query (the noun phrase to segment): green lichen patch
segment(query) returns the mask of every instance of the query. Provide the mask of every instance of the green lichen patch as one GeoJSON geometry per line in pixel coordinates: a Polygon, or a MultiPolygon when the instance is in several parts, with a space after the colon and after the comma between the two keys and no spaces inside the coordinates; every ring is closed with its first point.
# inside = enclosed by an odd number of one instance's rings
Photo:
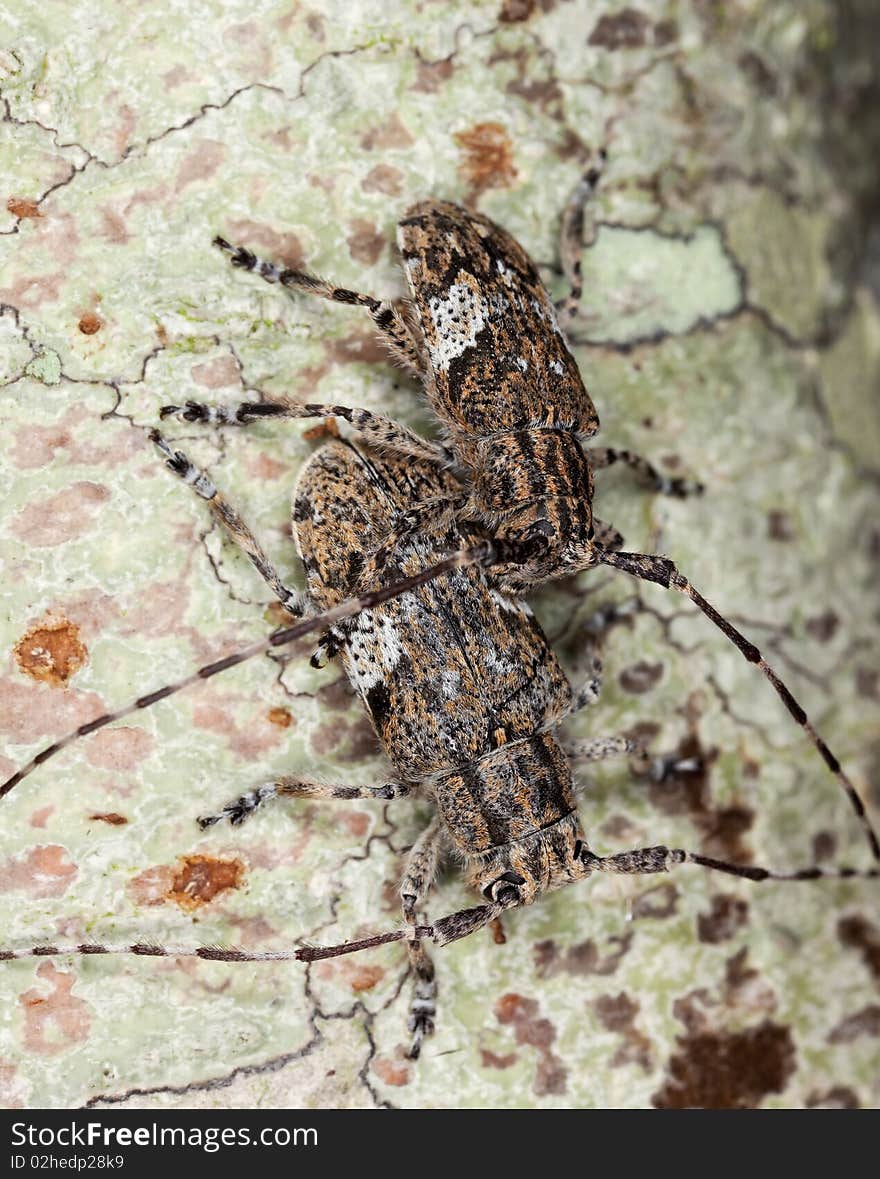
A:
{"type": "Polygon", "coordinates": [[[610,227],[600,227],[595,243],[585,257],[584,269],[586,292],[581,304],[586,333],[594,340],[626,344],[670,334],[679,335],[733,312],[741,302],[740,278],[716,227],[702,226],[686,239],[670,238],[653,232],[610,227]]]}

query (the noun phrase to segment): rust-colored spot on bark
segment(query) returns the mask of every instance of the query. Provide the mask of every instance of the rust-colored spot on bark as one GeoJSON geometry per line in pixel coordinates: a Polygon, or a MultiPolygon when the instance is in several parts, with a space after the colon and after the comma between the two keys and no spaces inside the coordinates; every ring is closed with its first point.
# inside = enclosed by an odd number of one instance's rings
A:
{"type": "Polygon", "coordinates": [[[348,741],[344,751],[337,754],[340,760],[354,764],[361,762],[366,758],[375,756],[381,747],[375,732],[366,717],[360,717],[351,724],[348,733],[348,741]]]}
{"type": "Polygon", "coordinates": [[[45,962],[37,969],[38,984],[22,994],[19,1001],[23,1010],[24,1044],[29,1053],[48,1057],[55,1056],[87,1041],[91,1026],[91,1020],[86,1002],[71,993],[76,978],[74,974],[61,971],[51,963],[45,962]]]}
{"type": "Polygon", "coordinates": [[[101,821],[113,826],[119,826],[127,824],[130,821],[124,816],[115,812],[98,812],[90,815],[89,818],[94,821],[101,821]]]}
{"type": "Polygon", "coordinates": [[[602,956],[595,942],[589,939],[566,948],[563,952],[555,941],[548,939],[535,944],[533,954],[537,973],[540,978],[550,978],[563,973],[576,976],[599,975],[609,975],[615,973],[622,959],[629,950],[633,936],[631,932],[621,937],[614,936],[609,939],[610,950],[602,956]]]}
{"type": "Polygon", "coordinates": [[[415,140],[411,133],[403,122],[398,112],[393,112],[385,122],[371,128],[361,137],[361,146],[368,151],[376,149],[406,149],[413,146],[415,140]]]}
{"type": "Polygon", "coordinates": [[[876,982],[880,982],[880,931],[860,914],[854,914],[840,919],[837,929],[838,936],[843,945],[858,950],[861,954],[865,965],[876,982]]]}
{"type": "Polygon", "coordinates": [[[282,728],[289,728],[294,722],[291,714],[285,707],[277,706],[269,710],[267,717],[272,724],[282,728]]]}
{"type": "Polygon", "coordinates": [[[378,260],[386,244],[386,239],[373,222],[366,219],[358,218],[351,221],[351,231],[346,240],[353,259],[364,265],[372,265],[378,260]]]}
{"type": "Polygon", "coordinates": [[[479,123],[467,130],[454,133],[454,139],[463,150],[463,158],[459,166],[459,173],[471,185],[473,197],[488,189],[510,187],[518,174],[513,162],[513,146],[504,125],[494,122],[479,123]]]}
{"type": "Polygon", "coordinates": [[[78,328],[80,332],[86,335],[93,335],[97,333],[103,325],[103,321],[98,315],[93,312],[86,312],[81,317],[78,323],[78,328]]]}
{"type": "Polygon", "coordinates": [[[790,1029],[768,1020],[759,1025],[740,1032],[707,1032],[679,1038],[680,1050],[670,1059],[667,1082],[652,1097],[653,1107],[664,1109],[696,1108],[729,1109],[755,1108],[769,1094],[782,1092],[795,1067],[795,1051],[790,1029]]]}
{"type": "Polygon", "coordinates": [[[645,14],[633,8],[625,8],[615,14],[605,14],[599,19],[588,40],[589,45],[602,47],[611,51],[643,47],[646,42],[647,33],[652,24],[645,14]]]}
{"type": "Polygon", "coordinates": [[[333,417],[328,417],[309,429],[303,431],[302,437],[310,441],[317,441],[326,438],[339,438],[341,437],[336,419],[333,417]]]}
{"type": "Polygon", "coordinates": [[[537,6],[536,0],[504,0],[498,19],[500,23],[519,23],[527,21],[534,12],[537,6]]]}
{"type": "Polygon", "coordinates": [[[94,518],[111,495],[110,489],[101,484],[84,480],[64,486],[60,491],[47,495],[43,494],[35,496],[13,518],[9,529],[24,545],[35,548],[54,547],[81,536],[93,526],[94,518]]]}
{"type": "Polygon", "coordinates": [[[593,1007],[600,1022],[605,1029],[620,1036],[623,1042],[617,1050],[611,1062],[612,1068],[630,1064],[638,1064],[645,1072],[649,1071],[652,1062],[651,1043],[647,1036],[635,1026],[635,1021],[640,1009],[638,1001],[630,998],[625,992],[621,992],[616,996],[608,994],[600,996],[593,1002],[593,1007]]]}
{"type": "Polygon", "coordinates": [[[220,356],[192,366],[190,372],[193,381],[200,386],[210,389],[234,387],[238,385],[240,378],[240,372],[234,357],[230,356],[220,356]]]}
{"type": "Polygon", "coordinates": [[[330,341],[326,345],[327,356],[331,361],[339,363],[349,363],[356,362],[368,364],[374,364],[388,361],[388,353],[375,334],[370,332],[355,334],[330,341]]]}
{"type": "Polygon", "coordinates": [[[301,269],[304,263],[305,255],[302,244],[298,236],[294,232],[280,233],[259,222],[243,219],[236,219],[228,224],[228,236],[231,241],[245,245],[258,254],[262,254],[292,269],[301,269]]]}
{"type": "Polygon", "coordinates": [[[6,208],[12,215],[22,219],[38,219],[43,216],[38,205],[35,201],[25,198],[9,197],[6,203],[6,208]]]}
{"type": "Polygon", "coordinates": [[[357,965],[348,979],[352,990],[359,993],[370,990],[378,984],[386,973],[384,968],[374,965],[357,965]]]}
{"type": "Polygon", "coordinates": [[[768,523],[768,535],[770,539],[780,542],[789,542],[795,538],[795,531],[793,523],[789,514],[780,510],[775,510],[768,513],[767,519],[768,523]]]}
{"type": "Polygon", "coordinates": [[[446,81],[450,79],[454,72],[454,66],[451,57],[434,62],[418,59],[416,78],[411,89],[426,93],[437,93],[446,81]]]}
{"type": "Polygon", "coordinates": [[[63,895],[77,874],[77,866],[70,858],[68,850],[60,845],[49,844],[36,846],[18,857],[10,857],[0,861],[0,894],[15,891],[24,892],[35,898],[59,897],[63,895]]]}
{"type": "Polygon", "coordinates": [[[632,694],[644,694],[653,688],[660,680],[663,674],[663,664],[640,661],[624,669],[619,676],[619,681],[624,690],[632,694]]]}
{"type": "Polygon", "coordinates": [[[501,1024],[513,1026],[517,1045],[531,1045],[540,1052],[536,1073],[534,1088],[536,1095],[561,1094],[566,1091],[567,1071],[562,1062],[550,1049],[556,1037],[556,1030],[549,1019],[539,1017],[539,1006],[537,1001],[510,991],[499,998],[494,1005],[495,1016],[501,1024]]]}
{"type": "Polygon", "coordinates": [[[752,827],[754,820],[754,812],[746,807],[736,805],[695,817],[694,821],[702,832],[701,850],[707,855],[740,863],[751,863],[753,859],[752,849],[744,842],[744,836],[752,827]]]}
{"type": "Polygon", "coordinates": [[[860,1109],[860,1103],[856,1094],[849,1088],[842,1086],[835,1086],[825,1092],[813,1091],[807,1097],[805,1102],[806,1108],[845,1109],[860,1109]]]}
{"type": "Polygon", "coordinates": [[[494,944],[499,945],[504,945],[507,941],[501,918],[499,917],[492,920],[489,926],[494,944]]]}
{"type": "Polygon", "coordinates": [[[22,672],[33,679],[56,686],[64,685],[85,663],[88,655],[87,649],[80,639],[79,627],[68,619],[48,617],[34,626],[19,640],[14,649],[15,658],[22,672]]]}
{"type": "Polygon", "coordinates": [[[834,856],[837,845],[837,840],[833,833],[825,831],[820,831],[814,835],[812,842],[813,854],[813,859],[816,864],[819,864],[830,861],[834,856]]]}
{"type": "Polygon", "coordinates": [[[830,1043],[848,1043],[862,1036],[880,1037],[880,1006],[873,1004],[865,1007],[845,1018],[830,1032],[828,1038],[830,1043]]]}
{"type": "Polygon", "coordinates": [[[679,896],[679,889],[669,881],[648,889],[635,898],[632,903],[632,919],[666,919],[676,914],[679,896]]]}
{"type": "Polygon", "coordinates": [[[840,617],[830,609],[805,621],[805,628],[810,636],[820,642],[829,642],[837,632],[840,624],[840,617]]]}
{"type": "Polygon", "coordinates": [[[710,913],[700,913],[697,920],[698,936],[703,943],[716,944],[733,937],[747,920],[748,914],[748,905],[743,899],[724,894],[717,894],[712,897],[710,913]]]}
{"type": "Polygon", "coordinates": [[[484,1068],[492,1068],[500,1070],[506,1069],[516,1062],[517,1058],[517,1053],[513,1052],[501,1055],[496,1054],[486,1049],[480,1049],[481,1063],[484,1068]]]}
{"type": "Polygon", "coordinates": [[[388,1085],[398,1087],[408,1084],[411,1078],[412,1070],[412,1064],[399,1048],[394,1057],[386,1056],[378,1056],[373,1062],[372,1067],[374,1072],[388,1085]]]}
{"type": "Polygon", "coordinates": [[[167,898],[189,912],[211,902],[218,894],[241,887],[245,871],[243,863],[236,859],[224,860],[205,855],[194,855],[185,858],[173,879],[167,898]]]}
{"type": "Polygon", "coordinates": [[[655,22],[653,33],[654,45],[660,47],[669,44],[678,39],[679,33],[678,24],[675,19],[666,19],[655,22]]]}
{"type": "Polygon", "coordinates": [[[393,196],[399,195],[402,190],[403,174],[399,169],[387,164],[378,164],[362,179],[361,186],[365,192],[375,192],[393,196]]]}

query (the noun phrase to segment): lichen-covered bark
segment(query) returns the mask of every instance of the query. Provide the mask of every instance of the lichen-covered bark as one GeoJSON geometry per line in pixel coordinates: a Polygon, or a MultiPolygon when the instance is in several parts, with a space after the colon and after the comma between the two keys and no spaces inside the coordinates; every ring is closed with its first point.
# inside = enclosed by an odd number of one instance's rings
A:
{"type": "MultiPolygon", "coordinates": [[[[209,243],[214,232],[371,293],[403,291],[390,243],[400,212],[423,195],[470,201],[511,230],[540,263],[554,265],[560,211],[592,148],[609,149],[574,344],[609,445],[627,446],[708,484],[700,501],[646,497],[618,472],[601,473],[596,509],[638,548],[661,549],[770,653],[877,811],[877,477],[880,316],[870,271],[860,270],[873,146],[859,131],[870,5],[514,0],[438,4],[209,0],[184,8],[159,1],[99,6],[25,2],[2,33],[0,300],[4,590],[0,719],[6,773],[59,734],[262,634],[277,621],[264,586],[212,525],[202,505],[164,470],[146,436],[163,403],[268,392],[367,406],[431,429],[419,391],[386,363],[359,311],[294,301],[231,269],[209,243]]],[[[439,952],[440,1025],[417,1067],[406,1060],[404,956],[398,946],[309,968],[119,959],[0,963],[0,1101],[7,1105],[621,1106],[877,1104],[880,925],[873,883],[751,886],[689,869],[665,880],[595,880],[507,918],[501,946],[487,932],[439,952]]],[[[280,947],[304,936],[324,942],[392,925],[401,854],[425,823],[421,805],[283,805],[239,830],[198,831],[194,819],[271,774],[300,769],[332,781],[381,782],[385,766],[363,715],[335,670],[311,671],[305,647],[256,661],[67,750],[4,799],[0,843],[0,943],[92,938],[280,947]]],[[[605,633],[606,685],[600,704],[568,726],[573,736],[639,731],[659,750],[702,751],[709,770],[650,788],[621,765],[587,766],[583,816],[597,851],[662,841],[787,867],[868,859],[843,799],[766,684],[709,625],[659,590],[598,573],[548,590],[535,603],[563,657],[574,658],[584,639],[582,623],[601,606],[634,600],[636,608],[605,633]]],[[[286,517],[291,485],[312,444],[291,424],[218,434],[187,427],[171,430],[240,508],[289,578],[298,578],[286,517]]],[[[452,871],[434,894],[436,915],[469,902],[452,871]]]]}

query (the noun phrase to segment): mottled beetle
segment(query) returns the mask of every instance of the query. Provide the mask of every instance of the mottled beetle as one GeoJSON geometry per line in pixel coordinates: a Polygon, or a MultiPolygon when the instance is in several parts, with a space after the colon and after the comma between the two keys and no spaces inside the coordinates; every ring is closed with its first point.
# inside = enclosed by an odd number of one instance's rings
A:
{"type": "MultiPolygon", "coordinates": [[[[450,548],[480,553],[478,538],[451,521],[386,541],[410,504],[455,493],[455,477],[434,460],[378,453],[340,439],[325,445],[303,466],[293,502],[294,536],[306,570],[309,601],[286,587],[246,526],[206,476],[156,434],[155,439],[171,468],[206,500],[288,610],[306,615],[317,608],[322,623],[352,595],[375,605],[337,621],[321,644],[326,654],[340,654],[349,677],[365,704],[397,777],[381,786],[332,785],[289,775],[263,783],[199,822],[204,829],[226,818],[236,826],[274,797],[386,801],[408,796],[428,797],[437,813],[410,851],[399,891],[406,925],[401,930],[332,947],[256,954],[227,949],[87,944],[0,951],[5,959],[68,953],[191,956],[230,962],[289,959],[316,960],[399,940],[406,942],[415,982],[410,1018],[413,1058],[434,1026],[436,990],[434,966],[423,942],[430,938],[441,946],[474,932],[507,911],[598,871],[625,874],[659,873],[686,861],[753,880],[796,880],[875,874],[815,868],[783,875],[658,845],[600,857],[589,848],[580,825],[568,753],[586,761],[627,754],[646,759],[640,747],[627,736],[593,738],[561,748],[553,732],[566,716],[597,699],[602,668],[595,659],[583,685],[574,693],[539,625],[526,605],[503,594],[479,562],[437,573],[435,564],[450,548]],[[417,921],[443,854],[460,859],[468,881],[487,902],[422,925],[417,921]],[[380,572],[372,570],[372,556],[383,546],[388,554],[380,572]],[[427,584],[415,585],[424,570],[433,572],[427,584]],[[395,595],[381,603],[386,587],[395,595]]],[[[140,708],[171,693],[170,688],[141,699],[140,708]]],[[[649,764],[660,775],[667,762],[660,757],[649,764]]]]}
{"type": "Polygon", "coordinates": [[[685,595],[763,672],[797,724],[803,729],[848,797],[876,861],[880,864],[880,842],[855,786],[797,701],[755,645],[716,610],[664,556],[620,551],[621,535],[592,515],[593,472],[619,461],[631,466],[651,487],[679,496],[699,486],[663,476],[647,461],[627,451],[582,446],[598,431],[598,418],[556,316],[575,313],[583,290],[580,265],[585,203],[598,182],[604,154],[575,191],[564,215],[560,255],[571,293],[555,307],[530,257],[508,233],[485,217],[453,204],[428,199],[410,209],[398,225],[398,242],[411,297],[384,302],[258,258],[248,249],[214,239],[234,265],[288,289],[367,308],[391,357],[419,379],[445,436],[442,444],[429,441],[399,423],[357,408],[287,402],[211,406],[192,401],[162,409],[162,416],[221,425],[242,425],[271,417],[301,418],[334,416],[348,421],[367,442],[404,455],[440,462],[454,472],[458,483],[442,496],[425,498],[405,511],[371,563],[377,571],[399,538],[451,513],[463,524],[474,524],[496,545],[489,557],[498,586],[515,595],[547,581],[603,564],[685,595]]]}
{"type": "MultiPolygon", "coordinates": [[[[161,417],[232,427],[270,418],[340,417],[351,424],[368,445],[440,464],[455,476],[453,485],[406,508],[364,570],[363,584],[370,584],[400,539],[451,516],[486,538],[470,549],[458,551],[417,576],[422,583],[455,565],[476,561],[491,568],[498,587],[517,595],[548,580],[602,564],[677,591],[689,598],[767,678],[797,724],[803,729],[847,795],[878,865],[880,842],[854,784],[793,695],[756,646],[715,609],[665,557],[620,551],[621,535],[592,515],[593,471],[623,461],[655,489],[679,496],[701,487],[661,475],[648,461],[628,451],[582,446],[598,431],[598,416],[568,348],[556,313],[574,314],[583,288],[580,264],[585,204],[598,182],[603,154],[575,191],[564,213],[560,256],[572,290],[556,308],[528,255],[508,233],[481,215],[453,204],[429,199],[411,208],[399,224],[398,241],[412,297],[388,301],[334,286],[309,274],[280,267],[218,237],[215,241],[237,267],[258,272],[266,281],[341,303],[366,307],[392,357],[420,380],[445,436],[444,443],[429,441],[403,425],[369,411],[336,405],[273,401],[211,406],[193,401],[161,409],[161,417]]],[[[102,716],[41,753],[0,788],[0,796],[74,738],[109,723],[102,716]]],[[[308,619],[272,640],[274,645],[320,627],[320,622],[308,619]]],[[[237,661],[233,656],[194,675],[201,679],[237,661]]],[[[248,553],[259,569],[266,559],[256,543],[248,553]]]]}

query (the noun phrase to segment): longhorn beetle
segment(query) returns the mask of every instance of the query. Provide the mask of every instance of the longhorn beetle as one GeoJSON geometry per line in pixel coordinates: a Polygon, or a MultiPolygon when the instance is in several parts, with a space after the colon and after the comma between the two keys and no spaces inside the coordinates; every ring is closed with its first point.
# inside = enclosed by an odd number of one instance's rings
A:
{"type": "Polygon", "coordinates": [[[712,606],[666,556],[620,551],[620,534],[593,516],[594,471],[622,461],[654,488],[680,497],[701,486],[662,476],[648,461],[628,451],[582,446],[598,431],[599,419],[568,348],[556,312],[567,318],[577,312],[583,285],[580,266],[585,204],[596,188],[605,157],[603,152],[576,189],[563,216],[560,256],[571,292],[555,307],[530,257],[508,233],[485,217],[454,204],[427,199],[408,210],[398,227],[398,242],[411,297],[389,301],[334,286],[309,274],[281,267],[219,237],[214,240],[235,267],[256,272],[270,284],[367,309],[393,359],[418,378],[445,435],[444,443],[430,442],[403,425],[362,409],[285,401],[210,406],[194,401],[161,409],[161,416],[222,426],[276,418],[340,417],[350,423],[365,441],[400,454],[446,464],[457,476],[457,485],[440,496],[426,498],[406,509],[364,575],[378,571],[400,538],[452,513],[464,525],[475,525],[495,543],[493,576],[500,588],[517,595],[547,581],[603,564],[685,595],[763,673],[849,798],[876,861],[880,865],[880,842],[854,784],[795,698],[755,645],[712,606]]]}
{"type": "MultiPolygon", "coordinates": [[[[484,539],[415,574],[420,585],[454,567],[476,562],[492,567],[498,587],[517,595],[548,580],[603,564],[684,594],[763,673],[847,795],[878,865],[880,842],[854,784],[783,681],[757,648],[698,592],[667,557],[620,551],[621,534],[592,515],[593,471],[622,461],[654,489],[679,496],[702,490],[701,485],[664,477],[648,461],[628,451],[582,446],[599,428],[598,416],[569,351],[556,312],[568,318],[577,310],[583,286],[580,265],[585,205],[598,183],[605,154],[600,152],[598,166],[588,169],[563,214],[560,257],[571,291],[555,307],[531,259],[510,235],[485,217],[453,204],[428,199],[410,209],[399,225],[398,242],[412,297],[384,302],[261,259],[219,237],[214,240],[238,268],[257,271],[264,280],[340,303],[365,307],[392,357],[420,380],[447,439],[433,443],[399,423],[365,410],[336,405],[271,401],[212,406],[193,401],[161,408],[161,416],[228,427],[271,418],[339,417],[350,423],[366,443],[412,458],[440,463],[456,476],[453,486],[408,506],[363,571],[363,583],[370,586],[399,540],[450,515],[484,539]]],[[[0,787],[0,797],[71,740],[110,723],[101,716],[45,750],[0,787]]],[[[329,618],[304,620],[267,640],[274,646],[333,623],[329,618]]],[[[232,656],[194,674],[202,679],[239,660],[232,656]]],[[[255,541],[248,554],[259,570],[267,560],[255,541]]],[[[131,711],[169,692],[164,688],[131,706],[131,711]]],[[[356,598],[344,605],[347,615],[363,606],[356,598]]],[[[382,601],[399,591],[385,585],[382,601]]]]}
{"type": "MultiPolygon", "coordinates": [[[[111,947],[95,943],[0,951],[3,959],[71,953],[192,956],[229,962],[332,957],[392,941],[405,941],[415,982],[410,1011],[411,1057],[418,1057],[424,1036],[433,1032],[436,992],[434,966],[424,942],[431,938],[440,946],[469,935],[510,909],[535,902],[541,894],[599,873],[654,874],[686,862],[756,881],[877,876],[876,870],[810,868],[783,874],[656,845],[601,857],[589,848],[581,828],[568,753],[587,761],[628,754],[647,760],[639,744],[624,736],[587,739],[562,749],[553,732],[565,717],[597,699],[602,667],[596,658],[583,685],[574,692],[527,605],[506,596],[479,561],[441,571],[437,557],[464,544],[467,552],[479,551],[475,536],[452,520],[388,540],[409,504],[456,494],[455,476],[431,459],[377,453],[340,439],[323,446],[302,468],[293,501],[294,537],[306,570],[309,601],[286,587],[253,535],[205,475],[156,433],[155,440],[171,469],[203,497],[288,611],[301,614],[317,607],[321,623],[334,622],[321,644],[326,655],[341,654],[347,674],[365,704],[397,776],[380,786],[330,785],[292,775],[262,783],[199,822],[204,829],[226,819],[237,826],[275,797],[386,801],[414,795],[433,799],[437,813],[411,849],[399,889],[405,925],[393,932],[332,947],[255,954],[210,947],[187,949],[140,944],[111,947]],[[466,879],[487,902],[421,925],[418,918],[443,855],[451,853],[462,862],[466,879]],[[368,607],[353,615],[339,612],[347,594],[368,607]],[[388,556],[376,574],[370,558],[383,546],[388,556]],[[420,586],[417,579],[427,567],[433,576],[420,586]]],[[[171,693],[169,687],[140,701],[141,708],[171,693]]],[[[658,758],[648,765],[661,777],[668,759],[658,758]]]]}

